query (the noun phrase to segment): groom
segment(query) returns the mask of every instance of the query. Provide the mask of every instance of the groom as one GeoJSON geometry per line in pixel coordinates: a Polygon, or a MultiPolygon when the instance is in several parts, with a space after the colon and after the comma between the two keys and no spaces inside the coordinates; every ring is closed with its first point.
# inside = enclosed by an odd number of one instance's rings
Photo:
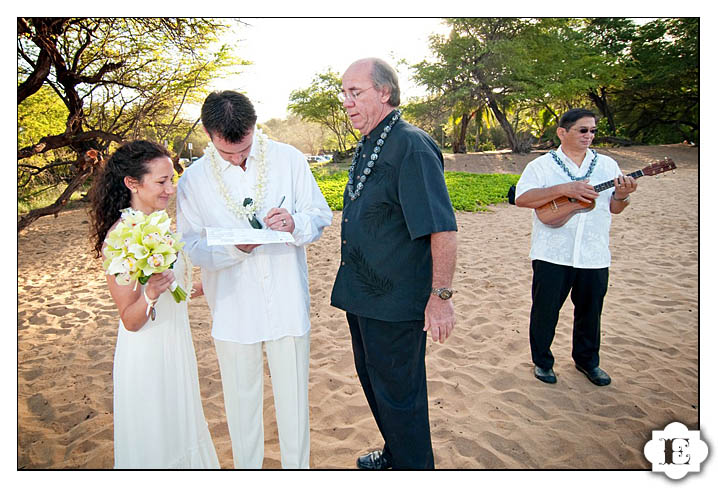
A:
{"type": "Polygon", "coordinates": [[[319,239],[324,228],[331,223],[332,214],[310,171],[305,157],[293,147],[270,140],[255,127],[257,118],[252,104],[245,95],[231,91],[211,93],[203,104],[201,115],[203,125],[212,142],[205,151],[204,156],[187,169],[179,181],[177,197],[177,222],[193,264],[201,267],[203,289],[212,313],[212,331],[219,363],[235,468],[261,468],[264,456],[263,407],[263,347],[266,352],[272,382],[283,468],[309,468],[308,368],[310,344],[309,295],[305,246],[319,239]],[[260,227],[291,233],[294,243],[208,246],[205,227],[244,228],[260,227]]]}

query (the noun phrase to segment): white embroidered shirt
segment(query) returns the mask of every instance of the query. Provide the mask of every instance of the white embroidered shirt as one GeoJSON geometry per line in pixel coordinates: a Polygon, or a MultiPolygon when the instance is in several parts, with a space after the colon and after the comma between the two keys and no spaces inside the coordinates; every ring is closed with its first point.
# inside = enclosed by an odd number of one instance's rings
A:
{"type": "MultiPolygon", "coordinates": [[[[576,214],[561,227],[552,228],[543,224],[533,211],[533,225],[530,258],[578,268],[605,268],[610,266],[609,234],[611,222],[610,203],[613,187],[600,193],[593,210],[576,214]]],[[[524,170],[516,186],[516,199],[526,191],[536,188],[544,188],[572,181],[571,179],[553,158],[551,154],[547,153],[530,162],[524,170]]],[[[622,174],[618,165],[611,157],[599,154],[594,170],[587,182],[594,186],[613,179],[622,174]]],[[[580,167],[564,154],[560,148],[555,152],[573,175],[577,177],[585,175],[593,158],[593,151],[587,151],[585,158],[580,167]]]]}
{"type": "MultiPolygon", "coordinates": [[[[193,163],[180,178],[177,189],[177,226],[193,263],[200,267],[204,292],[212,313],[212,336],[217,339],[247,344],[277,339],[286,336],[302,336],[310,330],[309,312],[310,304],[305,246],[320,238],[324,228],[331,223],[332,213],[316,183],[304,155],[291,146],[268,139],[265,152],[266,174],[262,207],[256,214],[260,223],[271,208],[278,207],[284,196],[282,207],[289,211],[295,221],[294,243],[269,244],[261,245],[248,254],[232,246],[207,246],[205,227],[251,228],[249,221],[230,212],[218,187],[212,167],[206,155],[193,163]]],[[[255,130],[254,142],[244,170],[217,157],[223,179],[233,199],[241,205],[245,197],[252,197],[257,177],[257,160],[259,153],[258,131],[255,130]]]]}

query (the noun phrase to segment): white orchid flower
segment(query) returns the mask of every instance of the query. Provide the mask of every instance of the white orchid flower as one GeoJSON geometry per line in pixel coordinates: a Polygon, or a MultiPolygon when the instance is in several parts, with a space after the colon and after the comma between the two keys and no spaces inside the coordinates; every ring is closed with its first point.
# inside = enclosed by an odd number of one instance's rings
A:
{"type": "Polygon", "coordinates": [[[133,257],[129,256],[118,256],[111,261],[107,269],[107,274],[117,275],[118,274],[130,274],[136,270],[136,266],[137,262],[133,257]]]}
{"type": "Polygon", "coordinates": [[[144,236],[142,239],[142,243],[147,246],[155,245],[163,241],[164,241],[161,235],[157,232],[153,232],[144,236]]]}
{"type": "Polygon", "coordinates": [[[136,259],[142,259],[148,256],[149,252],[147,248],[142,245],[137,243],[133,243],[127,247],[128,253],[132,255],[136,259]]]}
{"type": "Polygon", "coordinates": [[[125,286],[130,284],[131,282],[130,275],[128,274],[119,274],[115,276],[115,279],[118,285],[125,286]]]}
{"type": "Polygon", "coordinates": [[[163,254],[156,253],[151,255],[147,258],[147,261],[148,265],[152,267],[157,268],[164,266],[165,262],[165,258],[163,254]]]}
{"type": "Polygon", "coordinates": [[[131,229],[145,222],[146,216],[140,211],[129,208],[123,210],[121,214],[122,222],[124,225],[131,229]]]}

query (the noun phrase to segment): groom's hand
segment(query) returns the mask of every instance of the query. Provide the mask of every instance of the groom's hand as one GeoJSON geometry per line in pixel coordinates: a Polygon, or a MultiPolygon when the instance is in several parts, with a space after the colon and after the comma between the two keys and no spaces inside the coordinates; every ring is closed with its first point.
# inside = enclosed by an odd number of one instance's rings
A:
{"type": "Polygon", "coordinates": [[[235,245],[236,248],[243,252],[248,254],[252,252],[256,247],[260,246],[260,244],[245,244],[243,245],[235,245]]]}
{"type": "Polygon", "coordinates": [[[284,208],[271,208],[264,220],[265,224],[272,230],[281,231],[292,233],[296,227],[294,221],[288,210],[284,208]]]}

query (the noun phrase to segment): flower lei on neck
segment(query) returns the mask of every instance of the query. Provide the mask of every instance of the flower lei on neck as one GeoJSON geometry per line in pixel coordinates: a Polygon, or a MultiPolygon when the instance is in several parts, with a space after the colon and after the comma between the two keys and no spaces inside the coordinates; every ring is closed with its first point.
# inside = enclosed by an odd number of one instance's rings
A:
{"type": "Polygon", "coordinates": [[[250,202],[246,205],[240,204],[233,198],[222,177],[220,165],[218,160],[224,161],[219,154],[215,146],[210,142],[204,152],[205,156],[207,156],[219,189],[219,193],[223,198],[228,209],[240,220],[245,219],[251,220],[262,207],[265,191],[265,184],[267,172],[267,168],[265,156],[267,141],[268,138],[258,128],[255,131],[256,140],[259,144],[259,154],[255,159],[257,166],[257,178],[253,192],[254,198],[248,198],[243,201],[250,202]]]}
{"type": "Polygon", "coordinates": [[[363,174],[358,177],[359,182],[356,185],[356,192],[354,189],[354,174],[363,146],[367,139],[367,136],[363,136],[357,144],[354,156],[350,167],[348,171],[348,178],[347,189],[349,197],[352,201],[358,199],[366,181],[371,173],[373,167],[378,159],[379,154],[390,132],[395,124],[399,119],[401,115],[401,110],[396,110],[389,123],[383,130],[378,139],[366,167],[363,171],[363,174]]]}
{"type": "MultiPolygon", "coordinates": [[[[181,250],[179,254],[183,260],[183,264],[185,269],[183,278],[184,284],[184,290],[191,291],[193,284],[192,280],[193,272],[193,265],[189,258],[188,254],[181,250]]],[[[189,303],[191,294],[188,294],[186,299],[189,303]]]]}
{"type": "Polygon", "coordinates": [[[598,154],[595,150],[591,149],[594,156],[585,175],[581,177],[574,176],[557,154],[555,150],[549,151],[554,160],[573,181],[577,181],[586,180],[590,177],[595,167],[598,158],[598,154]]]}

